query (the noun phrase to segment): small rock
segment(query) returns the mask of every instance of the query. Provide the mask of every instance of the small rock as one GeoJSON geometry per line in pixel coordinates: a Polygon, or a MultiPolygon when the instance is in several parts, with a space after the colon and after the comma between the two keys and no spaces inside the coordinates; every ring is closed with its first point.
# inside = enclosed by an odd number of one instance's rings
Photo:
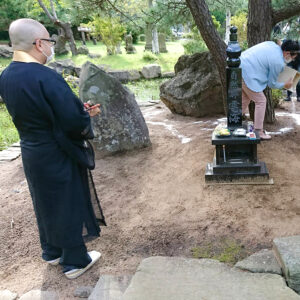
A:
{"type": "Polygon", "coordinates": [[[57,293],[50,291],[32,290],[21,296],[19,300],[59,300],[57,293]]]}
{"type": "Polygon", "coordinates": [[[14,300],[16,299],[18,295],[15,293],[10,292],[12,291],[6,290],[0,290],[0,300],[14,300]]]}
{"type": "Polygon", "coordinates": [[[93,287],[89,286],[80,286],[82,287],[78,287],[74,292],[74,296],[76,297],[83,298],[88,298],[92,292],[93,291],[93,287]]]}
{"type": "Polygon", "coordinates": [[[260,251],[239,262],[235,265],[235,267],[240,269],[249,271],[255,273],[270,273],[275,274],[282,275],[282,271],[278,263],[272,250],[264,249],[260,251]]]}
{"type": "Polygon", "coordinates": [[[161,77],[164,78],[171,78],[175,77],[175,72],[165,72],[163,73],[162,73],[161,77]]]}
{"type": "Polygon", "coordinates": [[[77,52],[77,54],[81,54],[88,55],[89,54],[89,50],[88,50],[87,46],[83,46],[85,45],[78,47],[77,52]]]}
{"type": "Polygon", "coordinates": [[[149,79],[156,78],[161,76],[161,67],[157,64],[151,64],[143,67],[141,72],[144,78],[149,79]]]}
{"type": "Polygon", "coordinates": [[[275,256],[282,268],[282,270],[289,287],[293,289],[300,294],[300,235],[295,236],[291,236],[287,237],[277,238],[273,240],[273,249],[275,253],[275,256]]]}
{"type": "Polygon", "coordinates": [[[88,57],[93,59],[95,58],[99,58],[102,56],[100,54],[90,53],[89,52],[88,57]]]}
{"type": "Polygon", "coordinates": [[[5,58],[12,58],[13,54],[13,52],[12,48],[6,45],[0,45],[0,57],[5,58]]]}

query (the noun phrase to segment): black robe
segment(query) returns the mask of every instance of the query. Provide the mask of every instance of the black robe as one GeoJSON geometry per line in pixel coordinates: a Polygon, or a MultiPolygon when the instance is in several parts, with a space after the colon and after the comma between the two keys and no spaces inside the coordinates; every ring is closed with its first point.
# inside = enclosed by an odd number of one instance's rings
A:
{"type": "Polygon", "coordinates": [[[82,237],[83,226],[87,229],[88,236],[99,236],[100,229],[95,213],[97,213],[98,221],[105,225],[105,221],[99,204],[96,200],[98,208],[94,211],[92,198],[98,200],[93,184],[91,174],[89,170],[84,146],[84,140],[93,138],[93,134],[89,114],[85,111],[82,103],[72,92],[68,85],[62,77],[54,71],[38,63],[26,63],[13,61],[0,75],[0,93],[19,133],[24,170],[31,195],[40,233],[50,245],[62,248],[71,248],[83,244],[82,237]]]}

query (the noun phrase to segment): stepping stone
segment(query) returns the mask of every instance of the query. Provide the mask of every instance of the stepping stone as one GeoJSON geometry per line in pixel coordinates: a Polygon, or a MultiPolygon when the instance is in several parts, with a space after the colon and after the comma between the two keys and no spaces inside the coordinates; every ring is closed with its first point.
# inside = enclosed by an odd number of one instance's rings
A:
{"type": "Polygon", "coordinates": [[[285,281],[281,276],[274,274],[251,273],[242,271],[228,266],[215,260],[205,259],[190,259],[178,257],[150,257],[142,261],[133,277],[129,286],[124,295],[123,300],[139,300],[143,299],[152,300],[172,299],[181,300],[272,300],[299,300],[300,296],[296,294],[293,290],[287,287],[285,281]]]}
{"type": "Polygon", "coordinates": [[[21,141],[17,142],[11,145],[10,147],[20,147],[20,142],[21,141]]]}
{"type": "Polygon", "coordinates": [[[80,286],[82,287],[78,287],[74,292],[74,296],[76,297],[83,298],[88,298],[92,292],[93,291],[93,287],[89,286],[80,286]]]}
{"type": "Polygon", "coordinates": [[[102,276],[101,276],[88,300],[121,300],[122,297],[131,280],[132,276],[130,275],[118,276],[104,275],[102,276]]]}
{"type": "Polygon", "coordinates": [[[15,300],[17,297],[17,293],[12,293],[11,291],[7,290],[0,290],[0,300],[15,300]]]}
{"type": "Polygon", "coordinates": [[[235,267],[240,269],[249,271],[255,273],[270,273],[275,274],[282,275],[282,271],[280,266],[278,263],[272,250],[264,249],[260,251],[237,263],[236,263],[235,267]]]}
{"type": "Polygon", "coordinates": [[[7,161],[11,161],[19,157],[21,154],[20,148],[14,147],[10,147],[12,148],[9,148],[0,152],[0,162],[7,161]]]}
{"type": "Polygon", "coordinates": [[[291,236],[287,237],[277,238],[273,240],[273,248],[277,259],[280,264],[289,287],[293,289],[298,293],[300,293],[300,235],[296,236],[291,236]]]}
{"type": "Polygon", "coordinates": [[[57,293],[50,291],[32,290],[21,296],[19,300],[59,300],[57,293]]]}

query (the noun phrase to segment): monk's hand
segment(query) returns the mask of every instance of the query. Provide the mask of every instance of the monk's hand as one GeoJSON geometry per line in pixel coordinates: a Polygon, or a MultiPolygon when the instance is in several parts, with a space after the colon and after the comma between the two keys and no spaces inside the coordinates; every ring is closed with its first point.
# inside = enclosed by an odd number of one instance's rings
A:
{"type": "Polygon", "coordinates": [[[100,107],[100,104],[95,104],[97,105],[94,105],[88,108],[87,110],[91,118],[92,117],[93,117],[99,114],[100,114],[101,111],[99,107],[100,107]]]}
{"type": "Polygon", "coordinates": [[[293,78],[290,78],[286,83],[285,81],[284,88],[286,89],[290,89],[292,87],[293,83],[293,78]]]}

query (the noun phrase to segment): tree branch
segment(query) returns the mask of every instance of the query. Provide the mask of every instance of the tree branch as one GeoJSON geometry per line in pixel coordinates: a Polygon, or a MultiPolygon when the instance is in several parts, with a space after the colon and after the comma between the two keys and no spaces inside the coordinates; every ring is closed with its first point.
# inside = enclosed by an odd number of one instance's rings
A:
{"type": "Polygon", "coordinates": [[[57,19],[58,19],[56,13],[53,2],[53,0],[50,0],[50,4],[54,18],[57,19]]]}
{"type": "Polygon", "coordinates": [[[285,7],[281,9],[276,9],[278,10],[273,9],[272,14],[272,25],[274,26],[279,22],[292,17],[296,16],[300,14],[300,4],[299,0],[290,0],[285,3],[285,7]]]}
{"type": "Polygon", "coordinates": [[[44,4],[42,0],[38,0],[38,4],[39,3],[41,7],[44,11],[48,17],[49,17],[52,22],[55,22],[55,18],[51,15],[49,11],[44,4]]]}
{"type": "Polygon", "coordinates": [[[135,22],[133,19],[128,16],[114,5],[110,0],[106,0],[106,1],[109,5],[123,16],[129,20],[134,24],[140,28],[143,29],[143,27],[142,27],[136,23],[135,22]]]}

